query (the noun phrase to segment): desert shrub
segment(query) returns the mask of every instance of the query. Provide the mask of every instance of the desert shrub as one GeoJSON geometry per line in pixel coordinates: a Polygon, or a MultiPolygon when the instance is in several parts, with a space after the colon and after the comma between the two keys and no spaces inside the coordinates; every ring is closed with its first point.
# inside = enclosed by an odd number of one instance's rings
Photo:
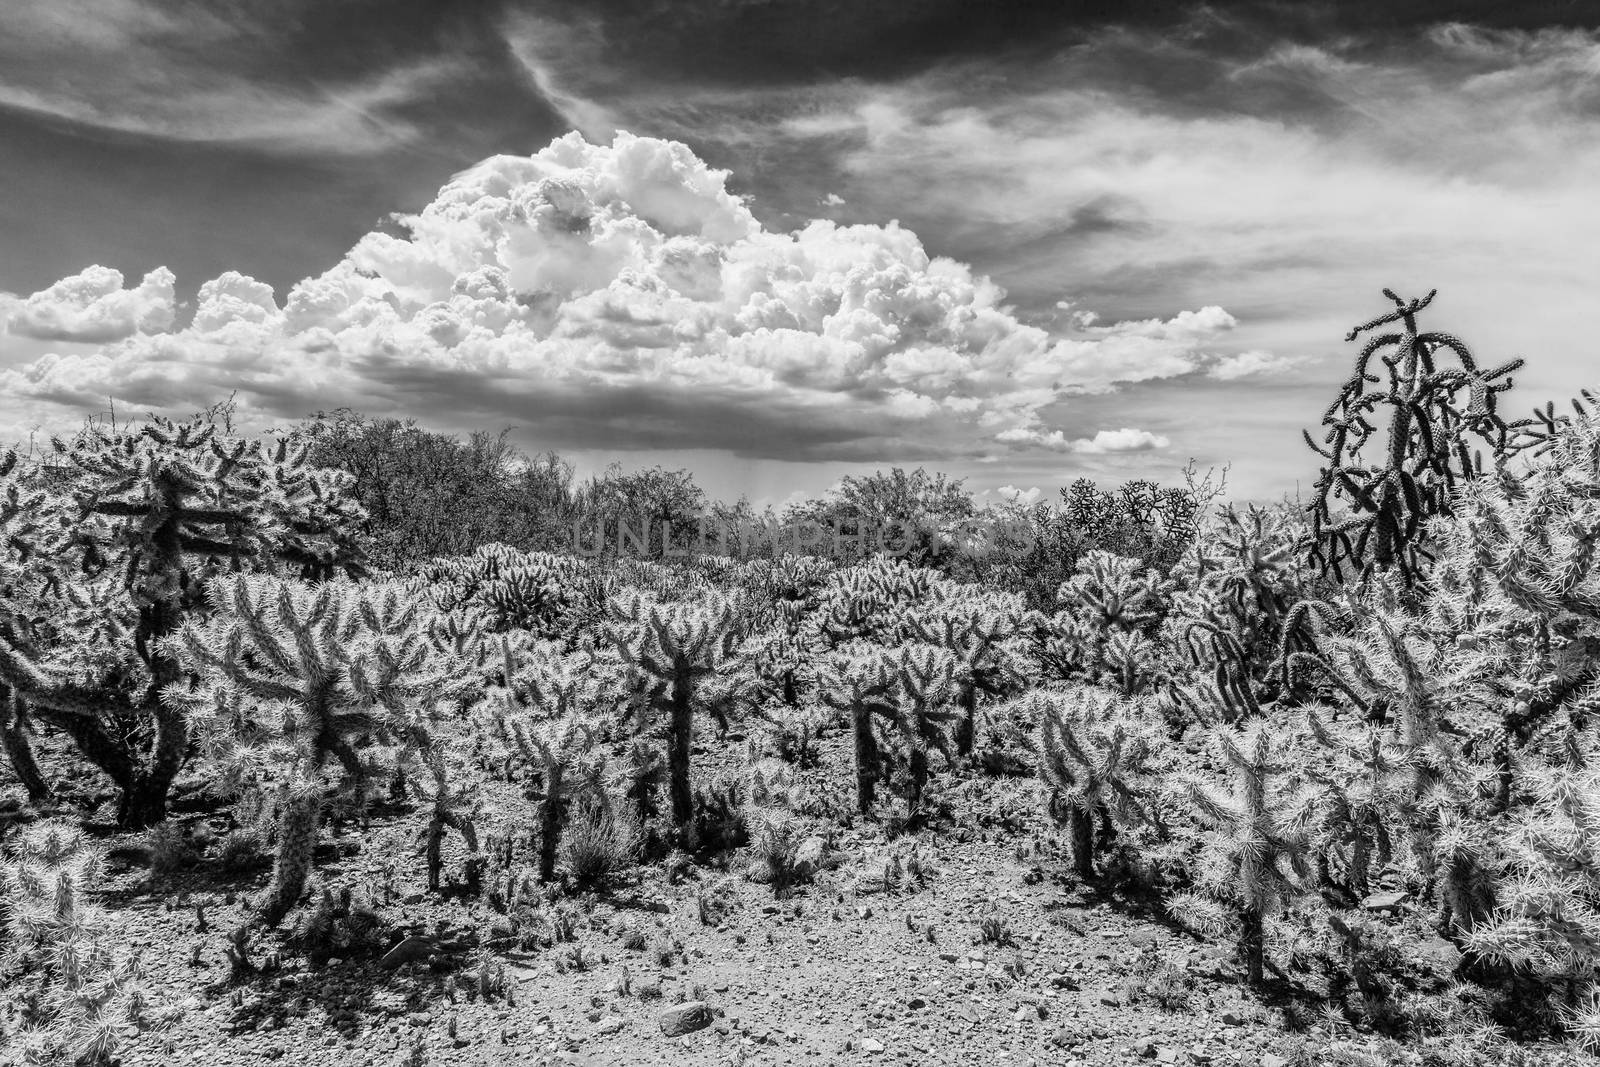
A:
{"type": "Polygon", "coordinates": [[[605,885],[632,865],[637,852],[638,834],[625,817],[614,814],[601,804],[586,804],[572,819],[562,842],[562,857],[567,870],[578,887],[591,888],[605,885]]]}
{"type": "Polygon", "coordinates": [[[345,472],[351,479],[353,495],[366,512],[364,527],[375,563],[401,572],[429,558],[468,554],[483,545],[499,542],[533,552],[564,547],[570,539],[568,520],[573,513],[573,469],[552,452],[532,458],[521,453],[501,435],[475,432],[466,440],[421,428],[414,421],[368,417],[347,409],[317,414],[293,427],[292,436],[307,447],[312,464],[345,472]]]}

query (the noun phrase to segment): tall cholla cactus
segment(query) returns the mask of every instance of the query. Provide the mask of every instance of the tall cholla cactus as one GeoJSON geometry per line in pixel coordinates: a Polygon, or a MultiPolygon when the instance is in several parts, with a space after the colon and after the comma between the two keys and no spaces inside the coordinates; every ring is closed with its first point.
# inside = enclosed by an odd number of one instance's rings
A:
{"type": "Polygon", "coordinates": [[[1371,337],[1356,358],[1354,371],[1321,419],[1327,431],[1320,446],[1307,432],[1305,442],[1325,460],[1312,503],[1312,562],[1339,579],[1347,566],[1357,572],[1392,570],[1407,587],[1422,579],[1431,556],[1426,520],[1451,513],[1456,488],[1482,471],[1481,461],[1471,453],[1475,442],[1489,447],[1496,461],[1508,452],[1510,426],[1496,414],[1496,396],[1512,387],[1510,375],[1524,364],[1519,358],[1483,371],[1463,341],[1446,333],[1417,331],[1416,315],[1430,304],[1436,292],[1407,302],[1385,288],[1396,309],[1350,331],[1345,340],[1354,341],[1361,333],[1399,322],[1404,332],[1384,332],[1371,337]],[[1362,449],[1378,431],[1386,408],[1388,426],[1382,455],[1363,462],[1362,449]],[[1380,375],[1368,369],[1373,356],[1388,348],[1380,375]],[[1349,501],[1350,515],[1336,515],[1333,508],[1342,497],[1349,501]],[[1440,356],[1454,355],[1457,367],[1441,366],[1440,356]]]}
{"type": "Polygon", "coordinates": [[[703,700],[707,687],[734,666],[733,654],[742,636],[732,603],[713,594],[694,604],[660,604],[634,594],[608,601],[609,623],[605,634],[627,666],[639,673],[644,686],[642,710],[647,717],[640,730],[659,729],[665,734],[672,820],[679,829],[689,826],[693,816],[693,797],[690,781],[690,753],[695,712],[703,700]]]}
{"type": "Polygon", "coordinates": [[[1216,934],[1234,928],[1250,984],[1258,986],[1263,982],[1266,922],[1302,892],[1302,880],[1308,876],[1303,803],[1272,788],[1271,779],[1287,770],[1276,739],[1264,725],[1253,724],[1241,732],[1223,728],[1213,734],[1216,747],[1238,778],[1230,794],[1219,794],[1197,781],[1188,782],[1182,792],[1198,820],[1209,829],[1195,867],[1195,891],[1173,895],[1168,908],[1197,929],[1216,934]]]}
{"type": "Polygon", "coordinates": [[[1136,722],[1117,712],[1111,699],[1079,691],[1071,695],[1037,692],[1021,698],[1023,718],[1042,723],[1041,778],[1051,791],[1049,808],[1053,817],[1068,824],[1072,842],[1075,872],[1082,878],[1094,877],[1095,823],[1100,823],[1100,842],[1108,842],[1114,834],[1114,820],[1127,825],[1147,818],[1135,779],[1149,750],[1150,739],[1136,722]]]}
{"type": "Polygon", "coordinates": [[[977,597],[963,596],[935,602],[926,609],[908,614],[903,628],[908,637],[949,651],[956,662],[957,702],[962,712],[954,730],[957,755],[971,756],[978,726],[980,696],[999,694],[1016,672],[1012,669],[1003,643],[1020,631],[1025,613],[1020,598],[993,594],[977,597]]]}
{"type": "Polygon", "coordinates": [[[958,720],[958,714],[948,709],[954,693],[956,662],[946,649],[924,646],[902,646],[896,653],[893,663],[895,684],[893,713],[897,739],[906,752],[907,768],[904,792],[909,821],[914,825],[922,818],[926,790],[930,775],[929,750],[939,751],[947,767],[955,764],[955,755],[946,724],[958,720]]]}
{"type": "Polygon", "coordinates": [[[894,721],[897,709],[894,700],[897,678],[890,654],[880,649],[868,651],[852,648],[836,652],[825,670],[821,698],[824,703],[848,714],[850,722],[857,787],[857,808],[862,817],[870,816],[876,800],[876,787],[883,774],[883,759],[874,728],[875,719],[894,721]]]}
{"type": "Polygon", "coordinates": [[[574,801],[586,795],[604,801],[603,757],[596,753],[596,733],[593,718],[601,691],[596,688],[592,656],[582,655],[548,663],[530,673],[525,690],[531,706],[523,708],[511,693],[503,694],[497,706],[490,705],[490,726],[503,746],[536,778],[532,795],[539,799],[539,879],[546,884],[554,881],[561,835],[574,801]]]}
{"type": "Polygon", "coordinates": [[[425,851],[427,860],[429,890],[440,891],[443,865],[443,846],[447,830],[453,830],[461,837],[467,852],[464,871],[466,892],[475,896],[481,887],[482,858],[476,826],[482,803],[477,782],[473,779],[464,759],[453,747],[434,739],[426,748],[409,750],[405,755],[418,771],[407,778],[406,784],[415,799],[424,805],[429,814],[425,851]]]}
{"type": "Polygon", "coordinates": [[[362,512],[348,498],[349,476],[307,467],[304,449],[217,438],[214,425],[201,421],[180,424],[158,419],[134,432],[86,428],[73,443],[53,442],[60,460],[54,467],[9,472],[33,488],[56,486],[71,500],[45,500],[60,520],[38,549],[78,559],[89,584],[114,576],[121,594],[104,608],[131,654],[89,688],[65,677],[0,629],[0,678],[28,701],[36,715],[71,738],[88,759],[111,778],[122,793],[117,822],[125,828],[139,828],[164,819],[167,792],[191,750],[182,711],[159,698],[182,674],[163,643],[199,605],[205,577],[226,571],[288,571],[314,578],[361,569],[355,529],[362,512]]]}
{"type": "Polygon", "coordinates": [[[168,642],[176,660],[205,679],[200,689],[174,684],[163,696],[189,714],[204,745],[218,758],[250,761],[255,774],[276,779],[283,801],[274,881],[262,911],[268,923],[278,923],[301,896],[316,843],[325,774],[336,764],[359,792],[371,773],[356,749],[358,741],[373,740],[425,750],[432,744],[426,727],[432,701],[451,688],[443,666],[416,625],[416,605],[404,602],[397,586],[361,589],[343,580],[316,585],[258,575],[214,579],[207,589],[215,614],[204,624],[190,622],[168,642]]]}
{"type": "Polygon", "coordinates": [[[1517,966],[1554,988],[1556,1010],[1578,1037],[1591,1046],[1600,1044],[1600,993],[1594,981],[1600,965],[1600,772],[1588,767],[1542,766],[1527,775],[1534,803],[1509,841],[1512,846],[1508,875],[1497,886],[1498,906],[1464,935],[1463,949],[1480,957],[1517,966]]]}
{"type": "Polygon", "coordinates": [[[1310,735],[1325,749],[1328,758],[1311,760],[1305,773],[1312,784],[1308,796],[1311,807],[1309,827],[1320,880],[1324,889],[1352,904],[1369,894],[1373,875],[1389,864],[1397,848],[1390,826],[1407,801],[1407,754],[1392,743],[1381,728],[1369,725],[1359,729],[1336,729],[1327,722],[1321,709],[1311,707],[1306,712],[1310,735]]]}
{"type": "MultiPolygon", "coordinates": [[[[123,1040],[124,1027],[149,1025],[137,958],[117,952],[103,916],[88,903],[99,876],[100,855],[77,828],[63,822],[43,822],[23,830],[0,874],[6,901],[6,958],[0,969],[14,971],[4,982],[8,1002],[2,1005],[5,1015],[22,1014],[14,1033],[7,1035],[22,1062],[74,1062],[92,1065],[107,1064],[123,1040]],[[24,995],[32,1002],[19,1013],[24,995]]],[[[14,1029],[6,1019],[0,1031],[14,1029]]]]}

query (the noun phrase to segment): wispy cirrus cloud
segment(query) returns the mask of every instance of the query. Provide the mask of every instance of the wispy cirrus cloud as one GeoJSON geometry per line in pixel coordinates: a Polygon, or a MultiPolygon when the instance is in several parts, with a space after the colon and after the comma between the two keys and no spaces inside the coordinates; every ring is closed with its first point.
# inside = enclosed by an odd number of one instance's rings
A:
{"type": "Polygon", "coordinates": [[[423,129],[406,112],[467,69],[459,58],[450,55],[404,60],[376,69],[341,69],[325,77],[291,63],[263,64],[262,45],[282,45],[285,23],[268,12],[185,3],[164,7],[125,0],[65,0],[59,3],[13,6],[6,16],[7,32],[0,36],[0,109],[106,132],[184,142],[247,146],[261,150],[363,156],[419,139],[423,129]]]}

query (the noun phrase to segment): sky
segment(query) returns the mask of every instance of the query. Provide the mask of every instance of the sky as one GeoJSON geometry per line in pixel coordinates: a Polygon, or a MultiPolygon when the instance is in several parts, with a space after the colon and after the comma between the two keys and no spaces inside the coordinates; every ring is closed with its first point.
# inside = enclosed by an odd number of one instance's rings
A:
{"type": "Polygon", "coordinates": [[[777,503],[892,464],[944,471],[985,495],[1054,490],[1076,478],[1178,480],[1185,462],[1229,468],[1232,496],[1271,499],[1314,481],[1318,459],[1301,441],[1350,370],[1349,328],[1386,310],[1385,286],[1409,297],[1440,290],[1421,324],[1461,336],[1483,362],[1528,359],[1507,402],[1515,413],[1600,383],[1600,194],[1600,3],[1209,3],[1043,0],[175,0],[0,0],[0,440],[72,429],[90,412],[187,414],[233,394],[245,428],[262,429],[342,406],[452,432],[505,428],[528,451],[556,450],[589,473],[607,465],[688,467],[713,496],[777,503]]]}

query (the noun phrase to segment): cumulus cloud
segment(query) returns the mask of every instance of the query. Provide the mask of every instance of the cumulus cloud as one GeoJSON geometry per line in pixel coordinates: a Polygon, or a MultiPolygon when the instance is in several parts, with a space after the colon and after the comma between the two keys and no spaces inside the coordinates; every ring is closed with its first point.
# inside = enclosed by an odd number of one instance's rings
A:
{"type": "MultiPolygon", "coordinates": [[[[166,334],[145,328],[96,352],[46,355],[0,378],[19,394],[76,404],[97,403],[109,393],[135,403],[185,407],[237,388],[242,402],[282,416],[348,403],[368,411],[449,410],[459,418],[532,420],[555,446],[718,448],[752,456],[848,460],[903,455],[973,457],[995,446],[1089,452],[1137,451],[1167,444],[1144,431],[1120,430],[1072,441],[1044,424],[1040,410],[1073,395],[1109,390],[1119,383],[1191,373],[1216,361],[1209,346],[1236,324],[1219,306],[1057,335],[1017,319],[999,286],[960,262],[929,254],[916,234],[898,225],[840,225],[822,219],[785,234],[767,230],[727,187],[728,177],[676,142],[619,134],[610,146],[593,145],[574,132],[531,156],[497,156],[458,175],[418,214],[399,219],[401,233],[371,232],[329,271],[293,286],[280,305],[270,287],[232,271],[201,286],[190,326],[166,334]]],[[[46,292],[82,290],[85,282],[71,279],[46,292]]]]}
{"type": "Polygon", "coordinates": [[[995,495],[1006,503],[1027,506],[1038,502],[1044,493],[1038,486],[1031,487],[1025,490],[1011,485],[1002,485],[995,490],[995,495]]]}
{"type": "Polygon", "coordinates": [[[1254,375],[1277,373],[1296,365],[1296,360],[1257,349],[1251,349],[1246,351],[1222,357],[1208,367],[1206,373],[1214,378],[1225,381],[1231,381],[1254,375]]]}
{"type": "Polygon", "coordinates": [[[124,289],[124,276],[118,270],[94,265],[16,303],[5,320],[6,330],[15,335],[49,341],[110,342],[130,337],[137,333],[156,333],[172,326],[175,310],[175,276],[164,266],[148,272],[137,286],[124,289]]]}
{"type": "Polygon", "coordinates": [[[1063,431],[1057,430],[1047,432],[1030,429],[1015,429],[1004,431],[997,435],[997,439],[1017,447],[1036,447],[1058,452],[1088,454],[1095,455],[1144,452],[1167,448],[1171,443],[1168,438],[1144,430],[1125,428],[1099,431],[1091,438],[1068,438],[1063,431]]]}

